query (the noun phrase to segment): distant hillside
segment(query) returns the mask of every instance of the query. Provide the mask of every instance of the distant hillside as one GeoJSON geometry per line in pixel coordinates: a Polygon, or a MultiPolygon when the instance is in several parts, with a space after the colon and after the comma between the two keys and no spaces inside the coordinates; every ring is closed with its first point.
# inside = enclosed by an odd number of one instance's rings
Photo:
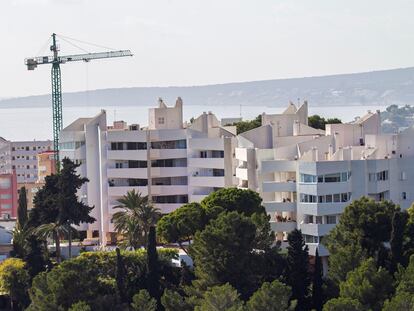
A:
{"type": "MultiPolygon", "coordinates": [[[[389,105],[393,104],[402,105],[414,103],[414,67],[410,68],[360,73],[316,77],[272,80],[214,85],[185,87],[142,87],[96,90],[88,92],[88,105],[109,106],[147,105],[154,103],[157,97],[161,97],[172,103],[177,96],[181,96],[187,105],[240,105],[285,106],[289,100],[306,99],[314,106],[372,105],[389,105]]],[[[50,106],[50,95],[26,97],[0,100],[0,107],[23,107],[50,106]]],[[[64,93],[64,106],[78,106],[83,105],[86,97],[86,92],[64,93]]]]}

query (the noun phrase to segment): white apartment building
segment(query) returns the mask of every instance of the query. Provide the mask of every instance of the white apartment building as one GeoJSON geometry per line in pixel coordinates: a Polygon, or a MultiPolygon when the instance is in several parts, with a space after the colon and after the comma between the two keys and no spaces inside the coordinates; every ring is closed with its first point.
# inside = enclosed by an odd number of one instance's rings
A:
{"type": "Polygon", "coordinates": [[[35,183],[38,177],[37,158],[37,154],[50,150],[52,150],[53,141],[9,141],[1,137],[0,138],[0,173],[11,173],[15,170],[18,184],[31,183],[35,183]]]}
{"type": "Polygon", "coordinates": [[[301,229],[310,250],[310,255],[314,255],[317,248],[320,256],[327,256],[328,252],[321,241],[326,234],[336,225],[343,210],[350,202],[363,196],[368,196],[378,200],[391,200],[405,209],[409,207],[414,200],[414,191],[412,184],[414,177],[414,129],[410,128],[398,134],[382,135],[380,129],[380,114],[371,112],[351,123],[326,125],[326,131],[314,129],[308,126],[308,107],[305,101],[299,108],[292,104],[281,114],[273,115],[262,114],[262,126],[239,135],[235,156],[239,163],[236,172],[239,187],[252,189],[259,192],[263,199],[266,210],[271,217],[271,225],[283,247],[286,243],[288,233],[295,228],[301,229]]]}
{"type": "Polygon", "coordinates": [[[160,98],[158,107],[149,110],[149,121],[147,127],[141,127],[137,124],[128,125],[122,121],[114,122],[113,126],[108,126],[105,110],[93,118],[80,118],[62,130],[60,137],[60,158],[68,157],[81,164],[79,171],[81,175],[86,177],[90,180],[81,190],[80,196],[90,205],[95,207],[90,214],[98,220],[93,224],[83,225],[82,229],[87,231],[90,238],[99,234],[100,242],[104,245],[115,238],[114,229],[111,219],[118,199],[129,191],[134,189],[144,195],[149,195],[156,206],[164,213],[168,213],[188,202],[198,202],[214,190],[236,184],[234,177],[236,162],[233,156],[236,142],[234,126],[221,126],[220,121],[211,113],[203,113],[190,124],[183,123],[183,104],[181,98],[178,98],[174,107],[167,107],[160,98]]]}

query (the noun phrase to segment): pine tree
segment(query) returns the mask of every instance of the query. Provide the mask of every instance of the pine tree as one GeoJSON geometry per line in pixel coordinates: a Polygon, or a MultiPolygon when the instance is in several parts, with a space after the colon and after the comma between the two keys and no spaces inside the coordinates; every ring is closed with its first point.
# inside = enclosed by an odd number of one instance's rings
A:
{"type": "Polygon", "coordinates": [[[308,299],[310,280],[308,275],[309,271],[308,247],[305,244],[300,230],[296,229],[288,235],[288,242],[289,244],[288,249],[286,273],[286,282],[292,289],[292,300],[297,300],[297,304],[296,311],[308,310],[308,299]]]}
{"type": "Polygon", "coordinates": [[[323,269],[321,259],[318,253],[318,249],[316,249],[315,260],[315,264],[312,283],[312,299],[313,307],[316,311],[320,311],[322,310],[323,302],[323,269]]]}
{"type": "Polygon", "coordinates": [[[17,220],[17,221],[19,228],[23,228],[26,224],[28,219],[27,202],[27,194],[26,189],[24,186],[20,188],[18,201],[17,220]]]}
{"type": "Polygon", "coordinates": [[[147,249],[147,265],[148,269],[147,284],[147,288],[149,293],[153,298],[157,300],[159,306],[160,304],[160,291],[158,261],[158,255],[156,247],[156,234],[155,227],[151,226],[149,231],[147,249]]]}
{"type": "Polygon", "coordinates": [[[117,254],[116,261],[117,264],[116,269],[116,282],[117,286],[118,294],[122,303],[126,303],[126,299],[125,290],[126,290],[125,285],[126,272],[122,256],[119,248],[116,248],[116,256],[117,254]]]}

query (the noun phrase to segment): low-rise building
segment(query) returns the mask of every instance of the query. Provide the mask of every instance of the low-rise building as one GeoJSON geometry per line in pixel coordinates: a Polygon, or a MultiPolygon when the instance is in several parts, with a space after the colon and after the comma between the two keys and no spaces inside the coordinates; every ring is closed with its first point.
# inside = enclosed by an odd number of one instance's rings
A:
{"type": "Polygon", "coordinates": [[[10,173],[0,174],[0,218],[4,219],[17,218],[17,182],[16,175],[14,171],[10,173]]]}

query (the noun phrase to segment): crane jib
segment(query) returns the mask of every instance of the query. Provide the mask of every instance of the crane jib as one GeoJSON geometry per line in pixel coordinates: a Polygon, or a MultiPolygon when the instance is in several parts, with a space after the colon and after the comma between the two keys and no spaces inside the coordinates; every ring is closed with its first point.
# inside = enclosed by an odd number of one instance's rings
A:
{"type": "Polygon", "coordinates": [[[60,64],[63,64],[67,62],[80,61],[90,62],[90,60],[120,57],[133,56],[130,50],[123,50],[104,52],[82,54],[78,54],[62,56],[58,55],[59,48],[56,43],[56,34],[52,34],[53,43],[50,49],[53,53],[53,56],[46,56],[34,57],[25,59],[25,64],[28,70],[34,70],[38,65],[45,64],[52,64],[51,76],[52,84],[52,101],[53,123],[54,156],[56,161],[57,171],[59,171],[59,134],[63,127],[62,106],[62,94],[61,77],[60,64]]]}

